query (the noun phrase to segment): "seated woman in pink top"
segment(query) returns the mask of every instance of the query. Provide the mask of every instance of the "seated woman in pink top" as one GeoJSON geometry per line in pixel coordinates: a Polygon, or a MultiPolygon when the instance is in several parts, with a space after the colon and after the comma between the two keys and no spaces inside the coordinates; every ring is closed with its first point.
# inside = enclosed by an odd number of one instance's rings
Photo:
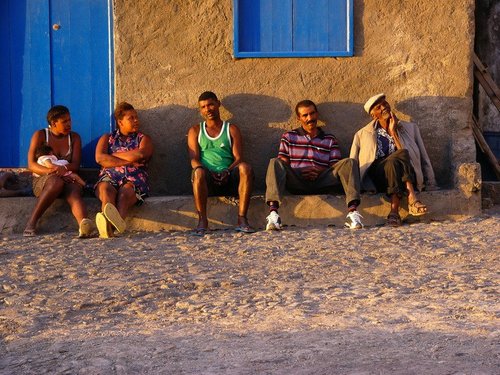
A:
{"type": "Polygon", "coordinates": [[[149,192],[148,177],[146,169],[153,152],[153,145],[150,137],[139,131],[140,124],[137,112],[131,104],[123,102],[117,105],[114,113],[117,126],[116,130],[109,134],[105,134],[100,138],[96,147],[96,162],[102,166],[95,188],[96,195],[101,201],[102,211],[96,215],[96,224],[101,238],[108,238],[113,236],[114,229],[122,233],[126,228],[125,219],[130,208],[134,205],[141,205],[149,192]]]}

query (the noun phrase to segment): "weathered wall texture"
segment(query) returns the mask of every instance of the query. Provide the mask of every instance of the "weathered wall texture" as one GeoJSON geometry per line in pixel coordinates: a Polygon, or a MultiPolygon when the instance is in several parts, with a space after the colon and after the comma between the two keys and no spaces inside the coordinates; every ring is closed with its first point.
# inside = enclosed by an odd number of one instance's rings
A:
{"type": "MultiPolygon", "coordinates": [[[[496,84],[500,86],[500,0],[476,0],[476,24],[475,47],[476,53],[488,70],[496,84]]],[[[500,113],[482,88],[480,88],[478,99],[478,118],[481,128],[485,131],[491,131],[500,132],[500,113]]]]}
{"type": "Polygon", "coordinates": [[[223,116],[239,125],[244,136],[246,158],[253,164],[256,174],[256,191],[261,193],[265,189],[264,177],[269,158],[276,156],[279,137],[283,130],[298,126],[292,111],[297,101],[307,98],[317,102],[322,119],[341,142],[343,153],[347,154],[355,131],[370,120],[363,110],[363,103],[374,93],[385,92],[402,118],[415,120],[419,125],[435,168],[438,181],[442,186],[453,186],[457,164],[475,161],[474,141],[468,126],[472,108],[471,97],[472,84],[471,55],[474,36],[474,0],[437,1],[433,0],[388,0],[384,2],[355,0],[355,56],[351,58],[232,59],[232,0],[184,0],[162,1],[139,0],[133,1],[115,0],[115,41],[116,101],[127,100],[137,107],[143,126],[143,130],[153,136],[156,152],[150,168],[153,191],[155,195],[191,194],[190,169],[186,152],[186,134],[189,126],[198,121],[197,98],[202,91],[211,90],[218,94],[225,108],[223,116]]]}

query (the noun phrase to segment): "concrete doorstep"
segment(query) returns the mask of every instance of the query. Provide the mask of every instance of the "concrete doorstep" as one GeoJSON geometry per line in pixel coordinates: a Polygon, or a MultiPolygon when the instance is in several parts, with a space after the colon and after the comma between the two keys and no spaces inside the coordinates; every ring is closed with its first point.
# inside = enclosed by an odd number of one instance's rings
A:
{"type": "MultiPolygon", "coordinates": [[[[192,196],[161,196],[157,197],[149,197],[142,206],[133,208],[127,220],[128,230],[137,231],[184,230],[189,230],[197,226],[197,216],[192,196]]],[[[301,227],[314,226],[328,226],[343,227],[346,214],[345,195],[291,195],[285,197],[279,211],[284,225],[301,227]]],[[[469,192],[458,189],[424,192],[419,195],[420,200],[426,204],[430,212],[416,219],[408,215],[406,199],[403,201],[401,215],[409,221],[456,220],[480,214],[481,210],[481,198],[480,191],[469,192]]],[[[22,233],[36,201],[34,197],[0,198],[0,230],[2,234],[22,233]]],[[[58,199],[40,219],[37,230],[39,234],[67,231],[77,231],[77,224],[64,200],[58,199]]],[[[237,215],[237,198],[211,197],[208,201],[208,212],[211,229],[231,229],[236,225],[237,215]]],[[[364,218],[363,222],[366,226],[383,225],[391,206],[383,194],[369,195],[364,193],[359,210],[364,218]]],[[[264,229],[268,210],[263,196],[254,196],[251,200],[248,216],[250,223],[257,229],[264,229]]],[[[100,210],[100,202],[95,198],[84,198],[89,213],[89,217],[93,219],[100,210]]]]}
{"type": "MultiPolygon", "coordinates": [[[[476,163],[463,163],[458,166],[455,175],[455,189],[421,192],[418,198],[427,205],[429,211],[427,215],[414,218],[408,215],[406,198],[402,203],[401,215],[403,220],[429,222],[427,221],[457,220],[481,214],[481,187],[480,166],[476,163]]],[[[134,231],[187,230],[193,229],[197,224],[197,216],[192,196],[159,196],[147,198],[142,206],[133,208],[126,219],[128,229],[134,231]]],[[[306,227],[311,226],[334,226],[340,228],[344,226],[346,211],[345,195],[289,195],[284,198],[279,211],[284,226],[306,227]]],[[[22,233],[36,202],[35,197],[17,197],[15,198],[0,198],[0,230],[1,234],[22,233]]],[[[39,221],[37,229],[39,234],[66,231],[77,231],[77,224],[65,200],[59,199],[52,204],[39,221]]],[[[209,225],[211,229],[230,229],[237,225],[238,199],[223,197],[211,197],[208,201],[209,225]]],[[[384,194],[363,194],[359,209],[365,226],[383,225],[390,210],[389,202],[384,194]]],[[[268,209],[262,195],[252,197],[248,214],[249,223],[257,229],[265,228],[268,209]]],[[[96,197],[86,197],[85,200],[90,218],[95,218],[96,213],[100,211],[100,203],[96,197]]]]}

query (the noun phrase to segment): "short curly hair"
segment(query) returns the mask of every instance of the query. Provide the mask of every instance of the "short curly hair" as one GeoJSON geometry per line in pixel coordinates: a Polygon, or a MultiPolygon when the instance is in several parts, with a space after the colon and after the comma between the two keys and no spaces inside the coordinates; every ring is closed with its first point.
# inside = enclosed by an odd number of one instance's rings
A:
{"type": "Polygon", "coordinates": [[[299,116],[299,112],[298,109],[301,108],[313,106],[316,112],[317,112],[317,107],[315,103],[313,101],[309,100],[303,100],[296,104],[295,111],[296,115],[299,116]]]}
{"type": "Polygon", "coordinates": [[[207,100],[212,99],[216,101],[219,101],[215,93],[214,93],[210,91],[205,91],[199,96],[198,101],[199,102],[207,100]]]}
{"type": "Polygon", "coordinates": [[[60,118],[70,113],[68,108],[66,106],[60,105],[56,105],[51,108],[50,109],[47,114],[47,121],[49,125],[56,121],[60,118]]]}
{"type": "Polygon", "coordinates": [[[114,113],[115,120],[118,122],[120,120],[124,117],[126,111],[135,110],[135,109],[130,103],[126,102],[120,102],[116,107],[114,113]]]}

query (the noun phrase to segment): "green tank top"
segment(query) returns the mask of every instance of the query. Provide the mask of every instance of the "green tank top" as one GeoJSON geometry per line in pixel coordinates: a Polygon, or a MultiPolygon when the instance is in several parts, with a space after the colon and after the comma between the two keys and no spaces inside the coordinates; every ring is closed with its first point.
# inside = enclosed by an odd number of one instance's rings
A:
{"type": "Polygon", "coordinates": [[[212,171],[220,172],[229,167],[233,163],[234,159],[232,149],[231,139],[229,129],[230,125],[228,122],[224,121],[219,135],[215,137],[210,137],[206,131],[206,123],[204,122],[200,123],[200,131],[198,137],[198,143],[200,148],[201,162],[205,167],[212,171]]]}

